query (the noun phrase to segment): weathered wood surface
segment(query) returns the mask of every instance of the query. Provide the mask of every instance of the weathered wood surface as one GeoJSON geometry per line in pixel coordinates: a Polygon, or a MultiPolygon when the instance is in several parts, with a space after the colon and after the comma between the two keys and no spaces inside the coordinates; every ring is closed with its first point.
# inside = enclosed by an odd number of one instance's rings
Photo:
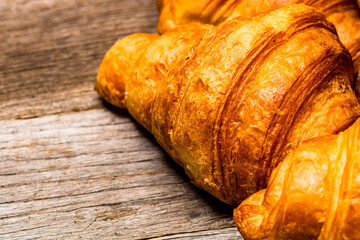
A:
{"type": "Polygon", "coordinates": [[[149,134],[130,117],[126,111],[114,108],[103,102],[93,90],[97,69],[106,50],[119,38],[135,32],[154,32],[158,15],[154,0],[0,0],[0,220],[0,239],[237,239],[241,239],[232,220],[232,207],[225,205],[191,184],[181,168],[172,161],[149,134]]]}

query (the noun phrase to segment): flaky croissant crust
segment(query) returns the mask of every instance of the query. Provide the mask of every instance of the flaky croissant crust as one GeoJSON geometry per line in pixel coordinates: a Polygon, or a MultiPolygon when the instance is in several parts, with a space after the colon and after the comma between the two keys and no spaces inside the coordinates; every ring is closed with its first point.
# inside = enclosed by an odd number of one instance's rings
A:
{"type": "Polygon", "coordinates": [[[268,14],[245,20],[237,17],[216,27],[198,24],[186,25],[167,32],[160,36],[152,34],[135,34],[117,42],[106,55],[100,67],[96,85],[96,89],[104,98],[117,106],[127,108],[133,117],[154,134],[156,139],[177,163],[184,167],[193,183],[209,192],[226,203],[237,204],[250,194],[265,187],[271,172],[290,150],[306,139],[341,131],[351,125],[359,115],[359,105],[351,88],[353,77],[353,70],[350,55],[339,41],[334,28],[325,18],[323,14],[310,7],[303,5],[291,5],[279,9],[268,14]]]}
{"type": "Polygon", "coordinates": [[[253,195],[243,202],[234,212],[234,219],[242,235],[247,239],[353,239],[360,239],[360,120],[357,120],[354,125],[340,134],[321,137],[307,141],[302,144],[284,160],[272,174],[267,188],[253,195]]]}
{"type": "MultiPolygon", "coordinates": [[[[328,20],[334,24],[341,40],[344,45],[349,51],[352,56],[356,75],[359,75],[360,65],[360,10],[355,0],[264,0],[260,1],[248,0],[204,0],[200,1],[186,0],[157,0],[157,5],[160,13],[159,22],[157,28],[160,34],[179,25],[197,22],[217,25],[224,21],[240,16],[244,17],[255,16],[278,8],[290,4],[305,4],[316,8],[321,11],[327,16],[328,20]]],[[[356,90],[360,93],[360,81],[357,81],[356,90]]]]}

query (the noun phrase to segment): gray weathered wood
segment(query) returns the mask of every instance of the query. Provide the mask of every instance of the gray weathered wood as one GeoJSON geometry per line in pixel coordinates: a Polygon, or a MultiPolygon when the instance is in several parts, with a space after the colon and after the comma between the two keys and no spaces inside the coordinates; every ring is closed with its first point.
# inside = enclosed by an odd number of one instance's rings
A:
{"type": "Polygon", "coordinates": [[[157,17],[157,11],[153,1],[140,1],[96,0],[92,1],[72,0],[2,0],[0,4],[0,102],[1,111],[0,119],[26,118],[48,114],[95,108],[100,108],[98,102],[94,100],[95,95],[92,90],[98,67],[106,51],[117,39],[135,32],[155,32],[157,17]]]}
{"type": "Polygon", "coordinates": [[[2,127],[0,145],[1,166],[0,177],[0,222],[1,226],[0,237],[7,239],[30,239],[35,237],[50,238],[91,238],[95,237],[108,238],[140,239],[166,236],[161,239],[184,238],[205,238],[209,236],[223,238],[233,238],[238,235],[231,218],[232,207],[222,203],[190,184],[182,169],[175,164],[161,149],[147,132],[132,120],[126,112],[110,108],[47,116],[23,120],[1,120],[2,127]]]}
{"type": "Polygon", "coordinates": [[[0,5],[0,217],[0,239],[241,239],[232,220],[232,206],[227,206],[191,184],[181,168],[174,163],[149,134],[131,118],[127,112],[108,105],[101,100],[93,90],[97,69],[106,50],[119,38],[135,32],[154,32],[158,15],[154,0],[92,0],[1,0],[0,5]]]}

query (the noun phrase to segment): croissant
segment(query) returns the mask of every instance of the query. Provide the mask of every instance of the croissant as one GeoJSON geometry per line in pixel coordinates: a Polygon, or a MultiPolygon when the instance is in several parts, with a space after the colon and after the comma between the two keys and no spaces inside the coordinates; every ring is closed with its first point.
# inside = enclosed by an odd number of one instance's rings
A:
{"type": "Polygon", "coordinates": [[[246,197],[260,189],[265,188],[271,172],[288,153],[301,142],[315,137],[339,132],[347,128],[359,117],[360,111],[359,104],[351,87],[353,80],[353,68],[350,53],[340,44],[334,26],[326,20],[324,15],[313,8],[303,5],[289,5],[268,14],[249,19],[235,18],[216,26],[197,24],[184,25],[169,31],[160,36],[152,34],[135,34],[118,41],[106,54],[99,70],[95,88],[101,96],[114,105],[127,109],[133,117],[155,136],[155,138],[174,160],[183,167],[193,183],[228,204],[238,204],[246,197]]]}
{"type": "Polygon", "coordinates": [[[245,239],[353,239],[360,239],[360,119],[347,130],[337,135],[329,135],[306,141],[290,154],[286,158],[272,173],[269,183],[268,188],[255,193],[243,202],[234,212],[234,218],[238,228],[245,239]]]}
{"type": "Polygon", "coordinates": [[[157,4],[160,14],[159,22],[157,28],[160,34],[176,26],[187,23],[198,22],[217,25],[226,20],[239,16],[254,16],[264,12],[271,11],[288,4],[299,3],[312,6],[323,12],[335,26],[339,35],[340,39],[344,45],[350,52],[352,56],[356,76],[358,77],[356,83],[356,92],[360,94],[360,77],[359,73],[360,69],[360,10],[355,0],[264,0],[260,1],[248,0],[205,0],[201,1],[185,0],[157,0],[157,4]]]}

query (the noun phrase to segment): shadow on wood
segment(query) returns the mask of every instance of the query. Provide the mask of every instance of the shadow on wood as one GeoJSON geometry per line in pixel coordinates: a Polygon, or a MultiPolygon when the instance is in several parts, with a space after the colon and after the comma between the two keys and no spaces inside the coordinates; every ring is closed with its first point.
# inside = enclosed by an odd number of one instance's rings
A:
{"type": "MultiPolygon", "coordinates": [[[[175,162],[161,147],[156,141],[153,135],[134,119],[132,117],[126,109],[122,109],[117,107],[110,104],[104,100],[102,100],[102,103],[105,108],[117,116],[123,118],[127,118],[131,119],[134,123],[138,131],[141,132],[142,136],[154,144],[154,148],[164,152],[165,157],[158,161],[163,161],[168,168],[173,170],[178,176],[182,178],[183,182],[188,182],[191,187],[192,191],[204,200],[213,210],[213,211],[226,216],[232,219],[232,212],[235,206],[228,205],[222,202],[210,194],[203,190],[190,183],[190,179],[185,173],[184,169],[175,162]]],[[[191,215],[195,216],[200,214],[198,210],[191,215]]]]}

